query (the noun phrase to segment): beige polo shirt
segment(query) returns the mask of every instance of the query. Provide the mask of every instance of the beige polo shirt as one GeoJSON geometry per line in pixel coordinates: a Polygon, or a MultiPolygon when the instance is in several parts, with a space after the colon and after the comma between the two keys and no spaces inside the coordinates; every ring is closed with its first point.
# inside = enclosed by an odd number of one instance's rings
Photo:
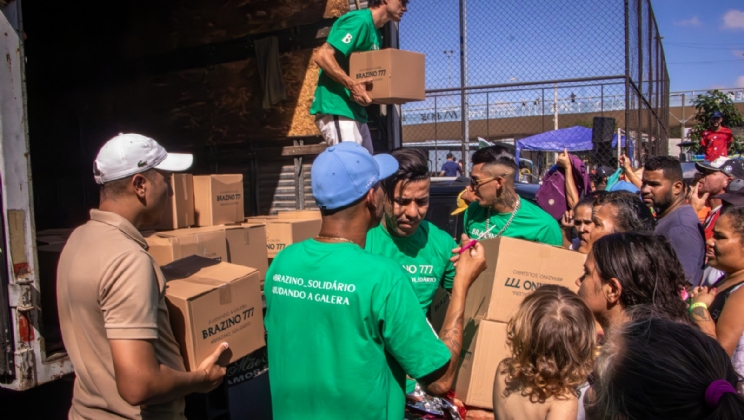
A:
{"type": "Polygon", "coordinates": [[[183,419],[184,401],[180,399],[166,404],[135,407],[124,401],[118,393],[109,339],[134,339],[153,340],[158,362],[177,371],[184,371],[184,364],[170,326],[168,311],[165,301],[165,280],[159,268],[147,251],[147,243],[134,226],[118,214],[91,209],[91,220],[73,232],[61,254],[57,276],[57,294],[62,337],[76,374],[70,419],[183,419]]]}

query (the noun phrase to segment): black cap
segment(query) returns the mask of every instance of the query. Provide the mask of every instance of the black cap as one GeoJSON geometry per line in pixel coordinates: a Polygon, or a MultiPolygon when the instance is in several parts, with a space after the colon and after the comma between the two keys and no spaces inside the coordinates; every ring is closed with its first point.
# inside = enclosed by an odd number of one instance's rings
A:
{"type": "Polygon", "coordinates": [[[740,159],[730,159],[723,163],[720,168],[721,171],[730,177],[739,179],[744,178],[744,160],[740,159]]]}
{"type": "Polygon", "coordinates": [[[596,169],[595,173],[595,177],[598,178],[605,178],[611,176],[615,171],[616,170],[612,168],[607,166],[601,166],[596,169]]]}
{"type": "Polygon", "coordinates": [[[732,180],[725,189],[725,192],[714,197],[732,205],[737,206],[744,206],[744,179],[740,178],[732,180]]]}

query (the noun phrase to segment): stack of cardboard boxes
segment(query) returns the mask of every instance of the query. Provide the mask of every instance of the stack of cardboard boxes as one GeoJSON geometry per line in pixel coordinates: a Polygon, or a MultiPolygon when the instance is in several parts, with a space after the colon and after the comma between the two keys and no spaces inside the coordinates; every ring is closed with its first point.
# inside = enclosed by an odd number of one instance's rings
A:
{"type": "MultiPolygon", "coordinates": [[[[167,280],[166,295],[173,329],[180,344],[187,369],[194,369],[222,340],[230,344],[227,356],[230,363],[265,347],[262,294],[263,281],[271,259],[282,249],[291,244],[317,235],[320,229],[320,214],[316,211],[286,212],[276,216],[244,217],[243,175],[209,175],[173,174],[170,181],[173,194],[168,201],[167,208],[161,222],[155,226],[142,226],[142,234],[148,244],[148,250],[162,270],[167,280]]],[[[61,251],[73,229],[51,229],[37,232],[37,246],[40,274],[46,278],[54,278],[61,251]]],[[[48,301],[45,306],[56,308],[56,302],[48,301]]],[[[57,301],[51,293],[49,299],[57,301]]]]}
{"type": "MultiPolygon", "coordinates": [[[[561,248],[512,238],[502,237],[482,241],[485,250],[488,267],[471,286],[466,299],[463,347],[460,364],[455,382],[455,395],[468,406],[481,408],[492,409],[493,383],[498,365],[503,359],[511,356],[507,343],[507,323],[514,314],[525,296],[543,284],[557,284],[577,292],[576,279],[582,275],[585,255],[561,248]]],[[[446,295],[438,294],[434,299],[431,316],[434,324],[443,317],[447,307],[446,295]]]]}

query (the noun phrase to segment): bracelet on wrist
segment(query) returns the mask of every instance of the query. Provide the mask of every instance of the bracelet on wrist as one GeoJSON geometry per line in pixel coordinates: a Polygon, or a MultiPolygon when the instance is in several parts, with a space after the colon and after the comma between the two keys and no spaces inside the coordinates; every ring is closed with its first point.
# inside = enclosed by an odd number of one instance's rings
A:
{"type": "Polygon", "coordinates": [[[689,312],[692,313],[693,310],[698,307],[701,307],[706,310],[708,309],[708,305],[706,303],[700,302],[694,302],[696,303],[692,303],[689,308],[689,312]]]}

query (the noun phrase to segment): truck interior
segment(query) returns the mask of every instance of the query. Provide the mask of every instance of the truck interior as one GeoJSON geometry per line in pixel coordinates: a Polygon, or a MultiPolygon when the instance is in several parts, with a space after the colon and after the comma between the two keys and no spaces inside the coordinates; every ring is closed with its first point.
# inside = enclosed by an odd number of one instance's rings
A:
{"type": "MultiPolygon", "coordinates": [[[[335,19],[348,11],[366,7],[366,0],[220,0],[105,1],[82,0],[73,3],[23,1],[17,31],[21,37],[27,113],[26,118],[32,176],[29,181],[33,194],[33,221],[36,231],[57,228],[72,228],[87,222],[89,209],[97,207],[100,192],[92,177],[92,165],[98,150],[108,139],[120,133],[134,132],[152,137],[172,152],[194,153],[193,174],[243,173],[246,216],[273,213],[285,209],[315,208],[309,182],[312,159],[325,147],[309,113],[319,69],[311,60],[313,49],[322,45],[335,19]],[[285,98],[276,100],[275,85],[282,85],[285,98]],[[279,68],[272,66],[274,54],[278,56],[279,68]]],[[[39,315],[34,326],[41,332],[41,351],[48,358],[64,356],[56,310],[55,273],[39,271],[39,315]]],[[[374,105],[369,107],[371,131],[375,149],[383,152],[400,144],[399,108],[374,105]]],[[[12,354],[14,327],[2,302],[7,302],[7,280],[0,289],[0,320],[6,329],[0,340],[12,354]]],[[[384,47],[398,47],[397,25],[388,24],[382,30],[384,47]]],[[[14,381],[11,368],[0,369],[0,384],[14,381]]],[[[39,384],[51,379],[38,377],[39,384]]]]}

